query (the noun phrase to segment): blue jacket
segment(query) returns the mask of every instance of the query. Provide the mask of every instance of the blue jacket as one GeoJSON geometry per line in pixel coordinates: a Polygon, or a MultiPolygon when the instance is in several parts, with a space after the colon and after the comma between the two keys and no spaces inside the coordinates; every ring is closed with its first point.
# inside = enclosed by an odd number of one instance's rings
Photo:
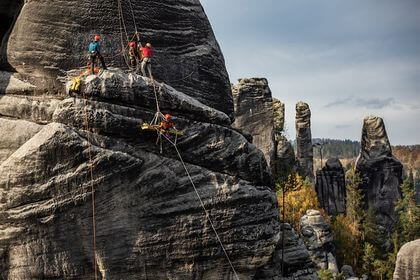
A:
{"type": "Polygon", "coordinates": [[[101,46],[99,42],[91,42],[89,45],[89,53],[91,53],[95,52],[100,53],[101,51],[101,46]]]}

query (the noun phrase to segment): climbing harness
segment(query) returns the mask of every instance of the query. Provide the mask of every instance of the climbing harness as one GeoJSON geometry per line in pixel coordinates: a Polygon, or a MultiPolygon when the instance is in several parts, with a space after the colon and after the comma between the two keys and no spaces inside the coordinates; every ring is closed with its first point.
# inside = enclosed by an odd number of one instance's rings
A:
{"type": "MultiPolygon", "coordinates": [[[[210,214],[205,205],[201,197],[185,163],[177,146],[177,134],[175,134],[175,139],[173,142],[168,136],[167,131],[163,130],[156,126],[157,121],[164,119],[164,115],[160,112],[159,103],[157,96],[156,87],[153,77],[152,80],[154,92],[157,112],[156,113],[150,124],[143,124],[142,128],[149,130],[152,129],[156,130],[158,136],[157,140],[161,142],[160,150],[162,153],[162,137],[167,141],[173,146],[180,161],[188,177],[190,182],[194,189],[194,191],[199,200],[201,207],[204,212],[206,217],[210,224],[212,229],[216,236],[217,240],[221,247],[228,261],[236,279],[236,280],[240,280],[237,273],[224,246],[211,218],[210,214]]],[[[182,131],[182,135],[184,134],[182,131]]]]}

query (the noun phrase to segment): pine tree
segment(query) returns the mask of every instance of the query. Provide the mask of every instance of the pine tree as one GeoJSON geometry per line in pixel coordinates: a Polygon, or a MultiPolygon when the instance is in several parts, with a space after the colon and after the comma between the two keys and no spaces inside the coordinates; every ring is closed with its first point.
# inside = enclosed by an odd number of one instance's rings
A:
{"type": "Polygon", "coordinates": [[[401,187],[402,189],[402,198],[397,202],[395,210],[399,217],[399,220],[397,226],[401,233],[401,239],[402,245],[407,242],[420,238],[420,206],[416,205],[415,196],[415,191],[413,183],[408,179],[406,179],[401,187]]]}

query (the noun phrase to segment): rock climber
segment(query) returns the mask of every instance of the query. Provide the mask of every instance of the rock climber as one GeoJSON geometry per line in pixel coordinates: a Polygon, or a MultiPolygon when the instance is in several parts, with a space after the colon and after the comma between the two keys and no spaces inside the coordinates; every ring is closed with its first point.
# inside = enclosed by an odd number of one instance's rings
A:
{"type": "Polygon", "coordinates": [[[175,128],[175,124],[172,122],[171,121],[171,115],[169,114],[165,114],[165,116],[164,120],[160,123],[159,128],[163,130],[168,131],[175,128]]]}
{"type": "Polygon", "coordinates": [[[146,77],[146,67],[150,78],[152,78],[151,61],[153,54],[152,45],[149,43],[147,43],[145,47],[142,47],[141,43],[139,43],[141,55],[142,57],[141,67],[142,75],[146,77]]]}
{"type": "Polygon", "coordinates": [[[101,54],[101,47],[100,42],[101,38],[100,35],[95,35],[94,38],[94,42],[90,42],[88,50],[89,50],[89,57],[91,70],[91,74],[94,74],[95,64],[96,58],[99,58],[100,61],[103,69],[106,70],[107,68],[105,64],[103,56],[101,54]]]}
{"type": "Polygon", "coordinates": [[[136,70],[138,57],[137,53],[136,46],[137,45],[135,41],[131,41],[129,44],[129,51],[128,53],[131,67],[136,70]]]}

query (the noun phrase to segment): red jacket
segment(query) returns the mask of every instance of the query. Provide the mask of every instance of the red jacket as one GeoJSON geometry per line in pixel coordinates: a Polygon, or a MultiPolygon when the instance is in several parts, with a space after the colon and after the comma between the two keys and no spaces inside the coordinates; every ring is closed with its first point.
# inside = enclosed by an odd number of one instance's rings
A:
{"type": "Polygon", "coordinates": [[[143,47],[145,48],[141,48],[141,50],[143,54],[144,57],[151,58],[153,56],[153,52],[151,48],[143,47]]]}

